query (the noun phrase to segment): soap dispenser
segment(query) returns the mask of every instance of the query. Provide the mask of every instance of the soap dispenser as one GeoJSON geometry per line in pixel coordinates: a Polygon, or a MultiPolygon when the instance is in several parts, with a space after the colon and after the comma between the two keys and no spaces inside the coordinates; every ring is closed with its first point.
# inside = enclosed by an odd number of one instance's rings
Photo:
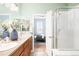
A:
{"type": "Polygon", "coordinates": [[[13,29],[11,33],[11,39],[12,41],[16,41],[18,38],[18,34],[17,30],[13,28],[13,29]]]}

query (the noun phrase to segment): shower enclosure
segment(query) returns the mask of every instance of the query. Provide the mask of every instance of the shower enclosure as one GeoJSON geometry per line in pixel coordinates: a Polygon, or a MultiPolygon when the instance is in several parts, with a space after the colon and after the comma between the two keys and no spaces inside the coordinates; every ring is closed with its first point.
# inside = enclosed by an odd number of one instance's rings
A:
{"type": "Polygon", "coordinates": [[[53,14],[52,21],[53,19],[53,34],[52,43],[54,44],[51,44],[51,47],[53,48],[51,48],[53,52],[52,54],[55,55],[78,55],[79,57],[79,8],[59,8],[58,10],[57,8],[53,14]]]}
{"type": "Polygon", "coordinates": [[[79,42],[78,44],[79,40],[79,9],[77,8],[72,9],[66,8],[62,8],[61,10],[61,8],[57,10],[56,16],[56,20],[55,20],[57,25],[56,26],[57,32],[56,30],[57,35],[56,33],[57,41],[57,48],[60,49],[79,49],[79,42]]]}

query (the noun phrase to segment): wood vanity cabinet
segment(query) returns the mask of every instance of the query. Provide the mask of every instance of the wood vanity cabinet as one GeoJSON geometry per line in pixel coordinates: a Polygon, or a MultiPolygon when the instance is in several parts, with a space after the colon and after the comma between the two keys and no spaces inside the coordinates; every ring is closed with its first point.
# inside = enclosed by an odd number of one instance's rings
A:
{"type": "Polygon", "coordinates": [[[22,45],[11,54],[11,56],[29,56],[31,54],[32,46],[32,37],[31,37],[25,41],[22,45]]]}
{"type": "Polygon", "coordinates": [[[31,37],[27,40],[29,41],[24,42],[27,44],[24,44],[24,50],[21,55],[22,56],[30,56],[32,48],[32,37],[31,37]]]}

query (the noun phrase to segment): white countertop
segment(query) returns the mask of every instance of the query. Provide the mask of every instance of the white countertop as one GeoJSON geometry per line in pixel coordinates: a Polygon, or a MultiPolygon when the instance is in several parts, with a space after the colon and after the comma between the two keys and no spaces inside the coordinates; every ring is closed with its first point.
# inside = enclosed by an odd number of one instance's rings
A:
{"type": "MultiPolygon", "coordinates": [[[[11,41],[12,43],[15,42],[13,43],[18,43],[15,47],[8,50],[2,51],[0,51],[0,56],[8,56],[15,50],[21,46],[27,39],[31,37],[31,34],[28,32],[24,33],[26,32],[22,33],[21,32],[20,38],[16,41],[11,41]],[[24,37],[23,38],[23,36],[24,36],[24,37]]],[[[1,44],[1,43],[0,42],[0,44],[1,44]]]]}

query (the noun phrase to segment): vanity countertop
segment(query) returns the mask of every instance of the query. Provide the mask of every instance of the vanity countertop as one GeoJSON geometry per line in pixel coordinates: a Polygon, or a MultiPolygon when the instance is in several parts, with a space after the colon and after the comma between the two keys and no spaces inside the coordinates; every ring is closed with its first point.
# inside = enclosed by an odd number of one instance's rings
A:
{"type": "MultiPolygon", "coordinates": [[[[29,38],[31,37],[31,34],[28,32],[24,34],[24,33],[21,33],[20,38],[17,41],[9,41],[13,43],[14,42],[18,44],[16,46],[8,50],[0,51],[0,56],[9,56],[10,54],[13,53],[14,50],[18,49],[29,38]],[[22,35],[22,36],[21,35],[22,35]],[[23,36],[24,36],[24,37],[23,36]],[[23,37],[23,38],[22,38],[23,37]]],[[[1,44],[1,43],[0,44],[1,44]]]]}

